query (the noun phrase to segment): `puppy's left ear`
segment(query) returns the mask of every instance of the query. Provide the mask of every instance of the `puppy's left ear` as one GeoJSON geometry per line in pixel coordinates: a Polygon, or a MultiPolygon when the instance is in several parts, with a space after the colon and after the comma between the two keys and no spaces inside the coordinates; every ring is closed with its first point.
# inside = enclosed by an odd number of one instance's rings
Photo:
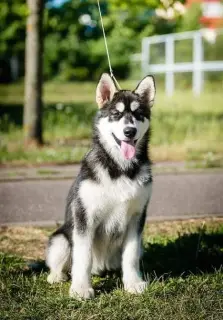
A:
{"type": "Polygon", "coordinates": [[[147,105],[151,108],[153,105],[155,97],[156,90],[155,85],[155,81],[153,76],[146,76],[138,85],[134,91],[134,93],[138,94],[142,100],[144,100],[147,105]]]}
{"type": "Polygon", "coordinates": [[[107,101],[111,101],[114,95],[114,94],[117,90],[113,81],[109,74],[105,73],[101,75],[101,77],[99,82],[97,86],[96,93],[96,101],[98,105],[99,108],[102,108],[105,104],[107,101]]]}

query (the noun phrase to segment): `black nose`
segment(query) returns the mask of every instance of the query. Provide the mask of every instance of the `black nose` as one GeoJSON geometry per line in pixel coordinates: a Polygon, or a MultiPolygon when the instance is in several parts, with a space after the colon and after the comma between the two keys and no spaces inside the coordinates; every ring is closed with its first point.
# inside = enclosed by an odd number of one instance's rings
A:
{"type": "Polygon", "coordinates": [[[126,127],[124,130],[124,134],[127,138],[131,138],[135,137],[137,131],[136,128],[132,127],[126,127]]]}

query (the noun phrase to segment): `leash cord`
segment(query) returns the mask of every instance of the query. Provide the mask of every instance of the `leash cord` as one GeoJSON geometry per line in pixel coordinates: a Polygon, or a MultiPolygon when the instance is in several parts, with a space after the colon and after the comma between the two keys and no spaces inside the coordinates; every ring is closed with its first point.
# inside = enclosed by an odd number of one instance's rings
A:
{"type": "Polygon", "coordinates": [[[102,30],[104,39],[105,46],[108,60],[109,69],[111,77],[115,82],[115,83],[120,90],[121,88],[113,73],[113,71],[111,65],[110,57],[108,48],[106,36],[104,28],[103,20],[100,6],[99,0],[97,0],[98,7],[101,23],[102,30]]]}

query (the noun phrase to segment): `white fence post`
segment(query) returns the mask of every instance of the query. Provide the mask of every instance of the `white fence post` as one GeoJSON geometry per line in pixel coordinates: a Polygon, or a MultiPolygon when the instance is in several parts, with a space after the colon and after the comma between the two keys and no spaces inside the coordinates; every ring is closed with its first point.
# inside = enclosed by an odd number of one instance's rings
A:
{"type": "Polygon", "coordinates": [[[199,31],[198,31],[194,33],[193,40],[193,61],[194,65],[193,74],[193,91],[195,95],[200,95],[203,89],[203,72],[202,68],[203,56],[203,46],[202,33],[199,31]]]}
{"type": "Polygon", "coordinates": [[[168,96],[172,96],[174,91],[174,73],[173,69],[174,61],[174,39],[172,35],[168,35],[165,40],[165,61],[167,70],[164,72],[166,73],[165,78],[165,87],[166,93],[168,96]]]}
{"type": "MultiPolygon", "coordinates": [[[[219,72],[223,71],[223,60],[208,61],[204,61],[203,36],[204,32],[206,32],[206,29],[202,29],[198,31],[189,31],[181,33],[170,34],[166,35],[160,35],[144,38],[142,42],[141,64],[143,77],[146,73],[159,74],[165,74],[165,84],[166,94],[169,96],[173,95],[175,87],[174,82],[174,73],[185,73],[192,72],[193,78],[193,91],[194,95],[200,95],[203,89],[204,83],[204,72],[219,72]],[[193,42],[193,54],[192,61],[188,62],[175,62],[175,41],[180,41],[192,38],[193,42]],[[162,64],[151,64],[150,57],[149,58],[151,45],[159,44],[164,42],[165,46],[165,62],[162,64]]],[[[216,34],[223,34],[223,29],[215,29],[216,34]]]]}

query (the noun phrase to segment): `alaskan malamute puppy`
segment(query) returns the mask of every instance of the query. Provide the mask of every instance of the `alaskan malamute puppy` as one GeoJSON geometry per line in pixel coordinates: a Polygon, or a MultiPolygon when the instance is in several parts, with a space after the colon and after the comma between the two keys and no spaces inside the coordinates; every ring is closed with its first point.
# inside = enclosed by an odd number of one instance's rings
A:
{"type": "Polygon", "coordinates": [[[96,89],[96,99],[99,109],[94,122],[93,141],[92,147],[83,160],[80,171],[68,194],[64,225],[59,228],[50,238],[48,246],[46,259],[50,272],[47,279],[49,283],[59,282],[67,280],[67,273],[71,271],[72,281],[70,289],[70,296],[78,298],[93,298],[94,292],[91,282],[91,274],[99,274],[105,270],[122,269],[122,278],[125,291],[133,293],[140,293],[144,291],[147,285],[140,275],[139,263],[141,250],[141,238],[146,216],[147,206],[150,199],[152,184],[151,165],[148,156],[148,148],[150,125],[150,115],[155,96],[155,85],[153,76],[146,76],[139,84],[134,91],[126,90],[117,90],[112,78],[107,74],[103,74],[96,89]]]}

